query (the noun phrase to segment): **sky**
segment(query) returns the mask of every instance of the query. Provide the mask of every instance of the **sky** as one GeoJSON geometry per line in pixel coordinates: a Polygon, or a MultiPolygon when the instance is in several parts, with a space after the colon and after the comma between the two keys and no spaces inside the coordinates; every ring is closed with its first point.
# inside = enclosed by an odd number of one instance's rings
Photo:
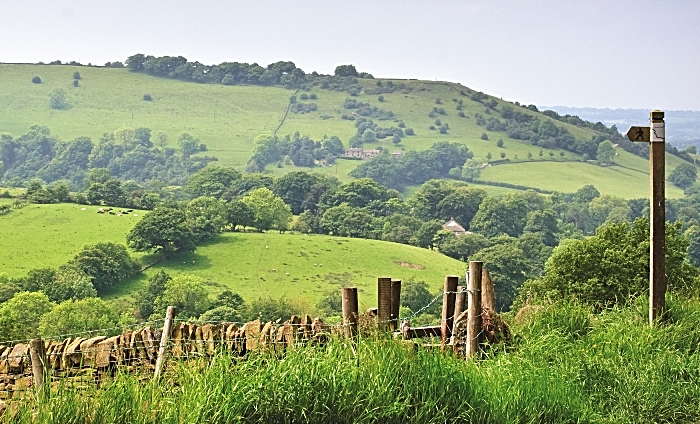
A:
{"type": "Polygon", "coordinates": [[[337,65],[350,64],[377,77],[431,79],[455,82],[503,99],[529,104],[553,106],[679,110],[700,110],[700,1],[694,0],[400,0],[248,1],[116,0],[0,0],[0,62],[19,63],[60,60],[96,64],[125,59],[134,53],[183,56],[209,65],[225,61],[254,62],[264,65],[281,60],[290,60],[306,72],[332,73],[337,65]]]}

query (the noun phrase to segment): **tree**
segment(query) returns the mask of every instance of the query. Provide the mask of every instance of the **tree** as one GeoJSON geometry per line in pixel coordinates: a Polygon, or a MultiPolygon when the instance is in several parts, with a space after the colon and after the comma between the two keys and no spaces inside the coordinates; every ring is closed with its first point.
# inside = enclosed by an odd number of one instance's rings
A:
{"type": "Polygon", "coordinates": [[[169,258],[173,255],[180,252],[191,252],[195,250],[194,235],[187,225],[185,212],[177,209],[164,207],[157,207],[138,222],[127,235],[127,245],[136,251],[143,252],[153,251],[160,252],[164,258],[169,258]]]}
{"type": "Polygon", "coordinates": [[[149,148],[153,147],[153,144],[151,140],[151,129],[144,127],[140,127],[135,130],[134,135],[134,140],[139,144],[144,147],[149,148]]]}
{"type": "Polygon", "coordinates": [[[78,87],[79,85],[79,80],[75,79],[77,80],[74,80],[72,84],[74,88],[75,87],[78,87]]]}
{"type": "Polygon", "coordinates": [[[424,222],[421,226],[416,232],[413,237],[413,244],[414,244],[420,247],[432,249],[434,248],[434,238],[437,232],[442,229],[442,225],[439,221],[435,220],[429,220],[431,221],[424,222]]]}
{"type": "Polygon", "coordinates": [[[43,315],[39,321],[39,332],[42,337],[49,338],[61,335],[112,328],[116,326],[118,322],[118,318],[105,301],[95,297],[78,300],[68,300],[60,304],[47,313],[43,315]]]}
{"type": "Polygon", "coordinates": [[[177,142],[178,145],[182,150],[184,154],[191,154],[199,150],[200,140],[187,132],[183,132],[178,135],[177,142]]]}
{"type": "Polygon", "coordinates": [[[129,254],[125,246],[117,243],[109,242],[99,242],[92,245],[86,245],[68,264],[74,267],[90,278],[93,285],[98,293],[102,293],[108,288],[117,285],[135,274],[139,269],[139,265],[129,254]]]}
{"type": "Polygon", "coordinates": [[[217,166],[208,166],[191,175],[187,180],[186,191],[195,197],[208,196],[212,196],[217,198],[221,198],[225,191],[237,180],[241,179],[241,173],[232,168],[217,166]]]}
{"type": "Polygon", "coordinates": [[[322,176],[318,174],[301,171],[296,171],[287,174],[276,179],[272,187],[272,191],[291,207],[292,213],[298,215],[311,206],[314,211],[318,205],[308,205],[312,189],[315,185],[323,182],[324,180],[322,176]]]}
{"type": "Polygon", "coordinates": [[[371,238],[371,234],[373,217],[363,209],[354,208],[343,202],[341,205],[332,207],[325,211],[320,221],[320,225],[325,231],[337,236],[364,238],[371,238]]]}
{"type": "Polygon", "coordinates": [[[597,153],[596,153],[598,161],[604,163],[609,164],[613,164],[615,155],[615,149],[611,141],[607,140],[603,140],[605,141],[600,142],[597,149],[597,153]]]}
{"type": "Polygon", "coordinates": [[[282,231],[286,230],[292,219],[292,215],[290,207],[281,198],[277,196],[268,188],[259,188],[251,192],[240,200],[252,210],[254,218],[254,226],[260,231],[275,229],[282,231]]]}
{"type": "Polygon", "coordinates": [[[682,189],[685,189],[691,186],[695,183],[697,176],[697,168],[690,164],[685,162],[678,165],[669,176],[669,179],[673,184],[682,189]]]}
{"type": "Polygon", "coordinates": [[[521,197],[511,194],[506,194],[500,200],[492,197],[486,197],[481,204],[471,223],[470,229],[474,232],[490,237],[506,234],[513,237],[517,237],[521,234],[526,223],[526,217],[528,210],[527,204],[521,197]]]}
{"type": "Polygon", "coordinates": [[[196,242],[202,242],[210,239],[222,231],[227,222],[227,210],[225,201],[210,197],[203,196],[190,201],[187,205],[185,211],[188,225],[194,235],[196,242]]]}
{"type": "Polygon", "coordinates": [[[685,233],[685,235],[688,240],[689,245],[688,250],[688,258],[691,263],[696,267],[700,267],[700,227],[694,225],[689,228],[685,233]]]}
{"type": "Polygon", "coordinates": [[[363,132],[362,137],[362,142],[365,143],[372,143],[376,141],[377,137],[376,136],[376,132],[369,128],[363,132]]]}
{"type": "Polygon", "coordinates": [[[338,295],[337,290],[332,290],[325,293],[321,298],[316,305],[317,309],[323,312],[327,317],[330,316],[340,315],[342,312],[342,297],[338,295]]]}
{"type": "Polygon", "coordinates": [[[178,311],[178,316],[184,318],[196,318],[209,309],[210,303],[208,297],[206,288],[200,278],[193,275],[184,274],[180,274],[167,281],[162,295],[155,300],[155,313],[164,313],[168,306],[175,306],[178,311]]]}
{"type": "Polygon", "coordinates": [[[496,307],[498,311],[503,311],[508,309],[512,303],[518,290],[526,280],[530,269],[528,262],[521,249],[512,244],[499,244],[485,248],[474,254],[469,259],[473,261],[482,261],[491,274],[494,284],[496,295],[496,307]]]}
{"type": "Polygon", "coordinates": [[[122,126],[114,132],[114,137],[116,142],[124,147],[125,149],[134,142],[135,138],[135,131],[133,128],[126,126],[122,126]]]}
{"type": "Polygon", "coordinates": [[[236,231],[237,226],[245,227],[248,226],[253,226],[255,217],[253,210],[245,203],[238,200],[232,200],[227,206],[227,221],[231,226],[231,230],[236,231]]]}
{"type": "MultiPolygon", "coordinates": [[[[574,298],[584,302],[603,307],[610,304],[623,303],[640,294],[647,293],[649,286],[649,228],[648,219],[640,218],[632,222],[608,223],[597,229],[596,235],[582,240],[572,240],[556,248],[546,263],[544,277],[527,284],[520,293],[522,298],[529,292],[533,300],[553,300],[574,298]]],[[[688,242],[681,232],[681,222],[672,223],[666,222],[666,272],[669,290],[687,290],[693,287],[699,271],[688,262],[687,254],[688,242]]]]}
{"type": "Polygon", "coordinates": [[[158,131],[156,134],[155,138],[158,146],[162,149],[168,144],[168,139],[167,135],[168,134],[163,131],[158,131]]]}
{"type": "Polygon", "coordinates": [[[53,305],[45,294],[40,292],[21,292],[16,294],[8,301],[0,305],[0,328],[2,328],[2,338],[5,340],[22,340],[34,338],[38,335],[39,321],[40,317],[50,311],[53,305]]]}
{"type": "Polygon", "coordinates": [[[73,79],[76,80],[80,80],[81,78],[81,76],[79,72],[77,71],[76,70],[73,74],[73,79]]]}
{"type": "Polygon", "coordinates": [[[502,148],[504,144],[503,139],[500,139],[500,137],[496,144],[498,146],[496,147],[502,148]]]}
{"type": "Polygon", "coordinates": [[[489,138],[487,133],[482,133],[481,137],[479,137],[483,140],[488,140],[489,138]]]}
{"type": "Polygon", "coordinates": [[[386,202],[389,198],[389,194],[386,188],[369,178],[358,178],[349,182],[340,185],[330,199],[330,205],[335,206],[345,203],[352,207],[362,208],[368,205],[371,201],[376,200],[386,202]]]}
{"type": "Polygon", "coordinates": [[[690,154],[695,155],[699,152],[698,151],[697,146],[693,145],[690,145],[686,147],[685,151],[690,154]]]}
{"type": "Polygon", "coordinates": [[[153,314],[155,301],[158,297],[162,296],[167,282],[171,280],[171,278],[164,270],[160,270],[149,278],[146,287],[137,293],[135,302],[141,318],[145,320],[149,318],[153,314]]]}
{"type": "Polygon", "coordinates": [[[41,289],[48,297],[51,302],[60,302],[71,299],[76,300],[97,296],[97,292],[94,287],[90,277],[79,269],[73,266],[64,266],[58,269],[49,285],[44,285],[41,289]]]}
{"type": "Polygon", "coordinates": [[[358,77],[358,73],[355,66],[351,64],[349,65],[340,65],[335,68],[334,74],[335,76],[348,77],[358,77]]]}
{"type": "MultiPolygon", "coordinates": [[[[401,306],[408,307],[414,314],[425,307],[429,306],[435,297],[434,295],[430,293],[427,283],[420,281],[409,279],[402,283],[401,306]]],[[[430,308],[424,312],[436,314],[440,303],[438,302],[434,302],[430,308]]]]}
{"type": "Polygon", "coordinates": [[[490,161],[492,157],[492,156],[491,152],[488,152],[486,156],[487,161],[490,161]]]}
{"type": "Polygon", "coordinates": [[[600,196],[600,192],[592,185],[588,184],[590,185],[585,185],[575,192],[573,197],[573,201],[579,203],[589,203],[594,199],[600,196]]]}
{"type": "Polygon", "coordinates": [[[49,97],[49,106],[53,109],[61,110],[67,108],[68,104],[65,91],[61,89],[55,89],[50,92],[49,97]]]}
{"type": "Polygon", "coordinates": [[[41,84],[42,82],[41,78],[38,76],[34,76],[32,79],[32,83],[37,84],[41,84]]]}

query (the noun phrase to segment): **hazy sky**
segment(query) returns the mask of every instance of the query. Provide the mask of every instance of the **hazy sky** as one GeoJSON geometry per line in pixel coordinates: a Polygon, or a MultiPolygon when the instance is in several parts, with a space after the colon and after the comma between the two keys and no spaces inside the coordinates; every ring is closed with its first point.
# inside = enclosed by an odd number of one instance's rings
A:
{"type": "Polygon", "coordinates": [[[448,80],[509,100],[533,104],[625,108],[700,109],[700,0],[641,0],[473,0],[275,1],[21,0],[0,0],[0,62],[77,61],[96,64],[125,59],[132,54],[179,55],[208,64],[229,61],[256,62],[263,65],[280,60],[290,60],[307,72],[332,73],[336,65],[349,63],[378,77],[411,78],[448,80]]]}

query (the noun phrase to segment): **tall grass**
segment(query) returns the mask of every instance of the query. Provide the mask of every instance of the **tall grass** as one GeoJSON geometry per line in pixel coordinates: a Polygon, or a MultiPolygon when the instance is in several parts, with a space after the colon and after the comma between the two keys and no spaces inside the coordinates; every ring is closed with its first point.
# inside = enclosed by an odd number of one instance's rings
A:
{"type": "Polygon", "coordinates": [[[406,422],[432,423],[457,422],[503,423],[578,422],[636,423],[653,422],[695,422],[700,420],[700,329],[696,326],[700,315],[700,303],[696,301],[671,301],[670,324],[650,329],[641,308],[621,308],[594,315],[586,308],[575,304],[555,305],[538,310],[528,322],[514,328],[521,335],[516,346],[508,349],[493,349],[486,360],[470,361],[396,341],[372,338],[360,340],[355,356],[349,341],[334,340],[324,347],[309,346],[290,349],[282,358],[270,353],[253,354],[244,359],[221,355],[206,363],[173,364],[159,384],[123,375],[101,387],[79,391],[67,388],[53,392],[49,400],[27,400],[5,413],[4,422],[139,423],[319,422],[324,423],[379,422],[395,423],[406,422]]]}

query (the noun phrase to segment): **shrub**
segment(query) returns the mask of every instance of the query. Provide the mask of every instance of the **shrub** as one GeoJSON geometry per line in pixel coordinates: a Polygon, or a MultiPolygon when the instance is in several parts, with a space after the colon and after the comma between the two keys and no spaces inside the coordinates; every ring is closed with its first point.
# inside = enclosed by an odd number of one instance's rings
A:
{"type": "Polygon", "coordinates": [[[411,136],[415,135],[415,133],[413,129],[411,128],[406,128],[404,131],[405,134],[409,136],[411,136]]]}
{"type": "Polygon", "coordinates": [[[379,102],[383,102],[384,100],[384,96],[380,95],[379,97],[378,95],[378,100],[379,102]]]}
{"type": "Polygon", "coordinates": [[[39,76],[35,76],[32,78],[32,82],[35,84],[41,84],[42,82],[41,78],[39,76]]]}
{"type": "Polygon", "coordinates": [[[504,144],[503,139],[499,139],[496,144],[498,148],[503,147],[504,144]]]}
{"type": "Polygon", "coordinates": [[[436,104],[442,104],[442,102],[440,98],[436,98],[435,101],[436,104]]]}
{"type": "Polygon", "coordinates": [[[146,101],[152,101],[152,96],[149,94],[144,94],[143,96],[143,100],[146,101]]]}
{"type": "Polygon", "coordinates": [[[309,95],[309,98],[313,100],[317,99],[318,98],[317,94],[313,93],[309,95]]]}
{"type": "Polygon", "coordinates": [[[49,95],[49,104],[52,109],[64,109],[68,107],[68,103],[66,99],[66,92],[61,89],[54,89],[49,95]]]}
{"type": "Polygon", "coordinates": [[[308,100],[309,96],[305,93],[303,93],[300,95],[300,99],[303,100],[308,100]]]}
{"type": "Polygon", "coordinates": [[[78,80],[82,79],[81,78],[81,77],[80,73],[76,71],[76,72],[73,73],[73,79],[78,80]]]}
{"type": "Polygon", "coordinates": [[[482,133],[481,138],[483,140],[488,140],[489,138],[487,134],[486,133],[482,133]]]}
{"type": "Polygon", "coordinates": [[[463,111],[459,111],[458,114],[458,116],[463,118],[466,117],[463,111]]]}
{"type": "Polygon", "coordinates": [[[78,87],[79,85],[79,80],[77,79],[75,79],[72,84],[74,87],[78,87]]]}

